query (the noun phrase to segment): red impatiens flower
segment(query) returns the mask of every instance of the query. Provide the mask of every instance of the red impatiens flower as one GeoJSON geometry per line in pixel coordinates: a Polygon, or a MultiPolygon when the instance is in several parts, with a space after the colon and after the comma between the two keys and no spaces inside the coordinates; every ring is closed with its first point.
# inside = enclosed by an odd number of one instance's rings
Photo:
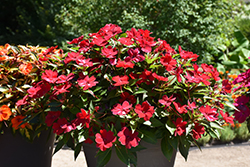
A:
{"type": "Polygon", "coordinates": [[[128,53],[129,56],[124,59],[126,60],[127,59],[132,61],[136,63],[139,62],[141,62],[145,60],[145,57],[141,54],[140,53],[139,49],[138,48],[134,49],[130,48],[127,53],[128,53]]]}
{"type": "Polygon", "coordinates": [[[89,76],[87,76],[83,79],[78,79],[77,81],[79,86],[83,87],[83,90],[86,90],[94,86],[97,86],[95,85],[99,82],[95,81],[97,79],[93,76],[92,75],[89,79],[89,76]]]}
{"type": "Polygon", "coordinates": [[[167,107],[170,106],[172,102],[177,98],[173,97],[173,95],[169,96],[171,97],[167,97],[167,95],[163,95],[162,99],[159,99],[159,104],[160,102],[163,106],[164,104],[166,108],[167,107]]]}
{"type": "Polygon", "coordinates": [[[123,45],[127,45],[128,46],[133,44],[134,42],[130,39],[132,38],[127,37],[123,37],[118,40],[118,41],[122,43],[123,45]]]}
{"type": "Polygon", "coordinates": [[[219,73],[216,68],[211,65],[203,64],[201,64],[202,69],[207,73],[210,73],[212,77],[213,77],[215,81],[219,81],[220,80],[219,73]]]}
{"type": "Polygon", "coordinates": [[[174,59],[172,57],[170,54],[165,54],[165,55],[161,57],[160,61],[162,65],[166,68],[167,71],[172,71],[175,67],[177,63],[178,62],[174,59]]]}
{"type": "Polygon", "coordinates": [[[111,79],[116,82],[114,85],[115,86],[119,86],[124,85],[129,83],[128,79],[129,81],[129,77],[125,75],[123,76],[115,76],[111,79]]]}
{"type": "Polygon", "coordinates": [[[104,130],[100,130],[100,133],[96,133],[95,138],[96,144],[97,142],[96,146],[99,148],[100,148],[101,151],[105,151],[107,148],[111,148],[112,147],[114,142],[116,141],[116,137],[115,137],[113,132],[111,131],[106,131],[106,129],[102,129],[104,130]]]}
{"type": "Polygon", "coordinates": [[[82,40],[84,36],[83,35],[79,37],[72,40],[72,41],[66,43],[71,44],[77,44],[82,40]]]}
{"type": "Polygon", "coordinates": [[[32,87],[29,89],[27,91],[29,95],[29,97],[34,98],[39,98],[41,97],[51,90],[51,85],[47,82],[39,81],[41,82],[39,82],[33,87],[32,87]]]}
{"type": "Polygon", "coordinates": [[[179,46],[179,53],[181,57],[182,58],[186,60],[189,59],[191,59],[191,61],[197,61],[197,59],[199,56],[200,55],[194,54],[192,53],[194,52],[190,52],[182,50],[181,46],[179,46]]]}
{"type": "Polygon", "coordinates": [[[183,113],[187,113],[186,107],[188,106],[186,105],[182,105],[178,102],[173,102],[174,105],[177,111],[181,114],[183,113]]]}
{"type": "Polygon", "coordinates": [[[55,83],[58,79],[58,75],[57,71],[48,70],[44,70],[46,71],[42,74],[41,78],[46,81],[50,83],[55,83]]]}
{"type": "Polygon", "coordinates": [[[65,118],[60,118],[62,119],[58,119],[57,122],[54,123],[52,127],[53,129],[53,133],[56,133],[57,135],[61,135],[60,134],[69,132],[75,129],[76,129],[75,125],[68,123],[67,119],[65,118]]]}
{"type": "Polygon", "coordinates": [[[46,122],[47,126],[50,126],[48,127],[53,126],[51,125],[55,122],[54,121],[58,119],[61,114],[61,111],[49,111],[45,119],[45,124],[46,122]]]}
{"type": "Polygon", "coordinates": [[[200,136],[205,133],[205,129],[204,126],[201,125],[197,123],[195,123],[195,126],[193,130],[192,128],[192,131],[194,139],[196,139],[196,140],[202,137],[200,136]]]}
{"type": "Polygon", "coordinates": [[[55,82],[58,84],[67,82],[73,79],[74,78],[74,74],[73,73],[69,73],[71,74],[68,74],[68,76],[62,75],[59,76],[57,81],[55,82]]]}
{"type": "Polygon", "coordinates": [[[128,61],[124,60],[126,61],[121,61],[119,58],[118,61],[116,65],[116,67],[123,67],[124,69],[129,68],[133,68],[134,67],[134,63],[130,62],[132,61],[128,61]]]}
{"type": "Polygon", "coordinates": [[[227,80],[223,80],[222,83],[222,90],[227,93],[231,93],[232,86],[231,85],[229,82],[228,78],[227,80]]]}
{"type": "Polygon", "coordinates": [[[122,116],[123,115],[127,115],[132,107],[132,103],[131,106],[128,101],[124,101],[122,105],[118,104],[116,104],[112,110],[111,110],[114,115],[118,115],[122,116]]]}
{"type": "Polygon", "coordinates": [[[76,63],[79,65],[85,67],[92,67],[93,65],[93,63],[92,63],[90,58],[86,59],[88,58],[82,57],[78,59],[77,58],[76,63]]]}
{"type": "Polygon", "coordinates": [[[86,39],[84,40],[79,43],[79,48],[80,46],[79,51],[80,52],[82,52],[86,53],[93,45],[93,43],[90,43],[88,39],[86,39]]]}
{"type": "Polygon", "coordinates": [[[82,54],[81,56],[79,52],[69,52],[66,58],[64,59],[64,63],[67,64],[72,61],[75,61],[81,58],[82,56],[83,58],[82,54]]]}
{"type": "Polygon", "coordinates": [[[104,47],[101,52],[102,52],[103,55],[107,58],[115,58],[115,56],[118,52],[116,48],[112,48],[112,46],[108,46],[107,48],[104,47]]]}
{"type": "Polygon", "coordinates": [[[136,100],[135,96],[131,95],[127,92],[123,92],[121,95],[121,99],[119,99],[119,102],[122,103],[125,101],[127,101],[133,104],[137,103],[136,102],[136,100]]]}
{"type": "Polygon", "coordinates": [[[184,134],[185,134],[186,130],[186,126],[187,122],[185,121],[183,121],[183,119],[179,117],[178,117],[175,122],[173,122],[176,127],[175,134],[176,137],[178,133],[179,137],[180,136],[184,134]]]}
{"type": "Polygon", "coordinates": [[[134,109],[137,114],[138,114],[139,118],[144,118],[145,121],[149,121],[150,119],[153,115],[155,111],[153,106],[152,106],[147,102],[149,101],[145,101],[141,104],[143,105],[138,104],[134,107],[136,108],[134,109]]]}
{"type": "Polygon", "coordinates": [[[202,106],[199,108],[200,111],[205,117],[208,121],[214,121],[218,119],[218,113],[215,111],[218,109],[214,108],[212,110],[211,106],[208,105],[204,106],[206,107],[202,106]]]}
{"type": "Polygon", "coordinates": [[[99,46],[104,46],[109,42],[106,40],[102,38],[104,37],[98,36],[97,36],[93,39],[92,43],[99,46]]]}
{"type": "Polygon", "coordinates": [[[152,72],[145,69],[139,77],[140,80],[136,82],[138,83],[136,84],[146,83],[148,85],[152,84],[152,80],[153,82],[155,78],[154,77],[152,74],[152,72]]]}
{"type": "Polygon", "coordinates": [[[76,122],[77,126],[81,124],[82,128],[85,124],[86,128],[89,128],[90,120],[90,116],[89,112],[87,112],[83,109],[80,110],[82,111],[76,114],[77,117],[76,122]]]}
{"type": "Polygon", "coordinates": [[[161,81],[166,81],[164,82],[168,81],[168,78],[166,77],[161,76],[156,74],[157,73],[152,73],[152,76],[158,80],[161,81]]]}
{"type": "Polygon", "coordinates": [[[180,65],[179,67],[177,67],[176,71],[175,69],[175,74],[177,78],[177,81],[180,82],[182,81],[182,79],[180,75],[183,73],[183,70],[180,65]]]}
{"type": "Polygon", "coordinates": [[[28,97],[28,95],[26,95],[22,98],[24,99],[19,100],[16,102],[16,106],[19,107],[19,106],[28,104],[28,102],[26,101],[28,97]]]}
{"type": "Polygon", "coordinates": [[[226,122],[232,124],[234,124],[234,120],[233,122],[234,119],[231,115],[230,117],[228,112],[224,113],[221,109],[220,112],[220,113],[223,118],[225,121],[226,122]]]}
{"type": "Polygon", "coordinates": [[[56,86],[54,86],[54,90],[53,93],[54,95],[58,95],[66,92],[70,92],[66,89],[69,89],[72,85],[68,83],[65,83],[67,84],[56,86]]]}
{"type": "Polygon", "coordinates": [[[135,131],[134,133],[126,127],[123,127],[120,132],[119,131],[117,135],[121,138],[119,138],[120,143],[126,147],[126,148],[131,149],[131,147],[135,147],[138,146],[139,143],[141,139],[138,136],[138,132],[135,131]]]}

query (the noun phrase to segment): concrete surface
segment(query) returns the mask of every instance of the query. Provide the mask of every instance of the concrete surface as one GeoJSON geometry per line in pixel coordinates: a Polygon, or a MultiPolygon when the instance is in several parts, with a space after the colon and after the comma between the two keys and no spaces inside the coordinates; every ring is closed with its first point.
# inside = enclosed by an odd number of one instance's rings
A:
{"type": "MultiPolygon", "coordinates": [[[[250,167],[250,142],[247,143],[231,145],[221,145],[205,147],[202,147],[202,152],[196,147],[190,149],[190,150],[187,162],[185,160],[178,151],[174,167],[250,167]]],[[[52,167],[87,167],[85,160],[84,154],[82,151],[75,162],[74,159],[74,152],[68,149],[62,149],[53,156],[52,161],[52,167]]]]}

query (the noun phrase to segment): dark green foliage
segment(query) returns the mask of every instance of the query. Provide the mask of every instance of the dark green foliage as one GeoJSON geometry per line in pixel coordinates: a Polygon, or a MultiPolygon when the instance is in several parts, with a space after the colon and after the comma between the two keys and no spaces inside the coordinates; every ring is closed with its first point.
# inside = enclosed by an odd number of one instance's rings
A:
{"type": "Polygon", "coordinates": [[[55,22],[55,14],[61,10],[61,5],[67,1],[63,0],[57,1],[59,0],[1,0],[0,11],[1,22],[0,27],[0,46],[6,43],[15,44],[20,44],[47,45],[54,45],[64,40],[68,35],[59,30],[60,25],[55,22]]]}
{"type": "Polygon", "coordinates": [[[236,128],[235,127],[235,131],[234,129],[236,135],[236,139],[243,141],[248,140],[250,139],[250,133],[247,127],[247,123],[245,122],[241,124],[242,125],[236,128]]]}
{"type": "Polygon", "coordinates": [[[213,60],[212,54],[215,52],[217,46],[225,41],[225,38],[229,38],[232,36],[234,28],[234,17],[239,9],[240,11],[239,0],[209,0],[205,1],[201,0],[190,1],[182,0],[142,0],[138,1],[130,0],[72,0],[62,7],[61,13],[55,19],[62,24],[62,28],[67,29],[70,34],[78,36],[90,32],[96,32],[103,26],[108,23],[118,24],[124,30],[130,29],[132,27],[151,30],[156,38],[164,39],[172,46],[176,48],[179,44],[185,49],[201,55],[200,60],[206,62],[213,60]]]}
{"type": "Polygon", "coordinates": [[[232,126],[225,126],[225,128],[220,130],[221,131],[219,131],[221,135],[220,136],[220,140],[221,142],[225,142],[225,143],[233,141],[234,138],[235,140],[236,135],[234,131],[231,127],[232,126]]]}

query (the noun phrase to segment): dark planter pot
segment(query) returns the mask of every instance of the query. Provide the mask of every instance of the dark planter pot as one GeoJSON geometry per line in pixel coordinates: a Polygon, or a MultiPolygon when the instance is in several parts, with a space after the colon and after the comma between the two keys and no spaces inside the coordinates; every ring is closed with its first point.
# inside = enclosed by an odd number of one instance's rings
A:
{"type": "MultiPolygon", "coordinates": [[[[137,167],[173,167],[174,165],[176,155],[176,151],[174,152],[170,161],[164,156],[161,150],[160,141],[156,144],[152,144],[144,142],[140,144],[148,149],[145,149],[137,152],[137,167]]],[[[94,145],[87,144],[83,144],[83,149],[88,167],[96,167],[96,163],[97,161],[95,157],[98,150],[94,145]]],[[[109,167],[126,167],[126,164],[125,164],[120,160],[116,154],[115,149],[116,148],[112,148],[112,153],[111,158],[110,160],[106,166],[109,167]]]]}
{"type": "Polygon", "coordinates": [[[42,132],[40,136],[35,139],[32,143],[27,141],[24,137],[17,133],[14,135],[12,134],[10,129],[4,129],[4,134],[0,136],[0,166],[3,167],[13,167],[17,166],[34,167],[51,167],[52,154],[54,143],[55,134],[50,134],[50,137],[48,138],[50,132],[46,131],[42,132]]]}

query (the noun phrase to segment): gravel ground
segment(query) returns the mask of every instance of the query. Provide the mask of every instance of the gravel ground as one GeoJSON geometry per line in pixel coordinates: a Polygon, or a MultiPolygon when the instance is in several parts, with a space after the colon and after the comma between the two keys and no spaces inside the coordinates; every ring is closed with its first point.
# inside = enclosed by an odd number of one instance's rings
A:
{"type": "MultiPolygon", "coordinates": [[[[175,167],[250,167],[250,142],[247,143],[231,145],[221,145],[205,147],[202,147],[202,151],[195,147],[190,150],[187,163],[178,151],[175,163],[175,167]]],[[[52,163],[52,167],[87,167],[85,160],[84,154],[82,151],[75,162],[74,159],[74,152],[68,149],[62,149],[53,156],[52,163]]]]}

